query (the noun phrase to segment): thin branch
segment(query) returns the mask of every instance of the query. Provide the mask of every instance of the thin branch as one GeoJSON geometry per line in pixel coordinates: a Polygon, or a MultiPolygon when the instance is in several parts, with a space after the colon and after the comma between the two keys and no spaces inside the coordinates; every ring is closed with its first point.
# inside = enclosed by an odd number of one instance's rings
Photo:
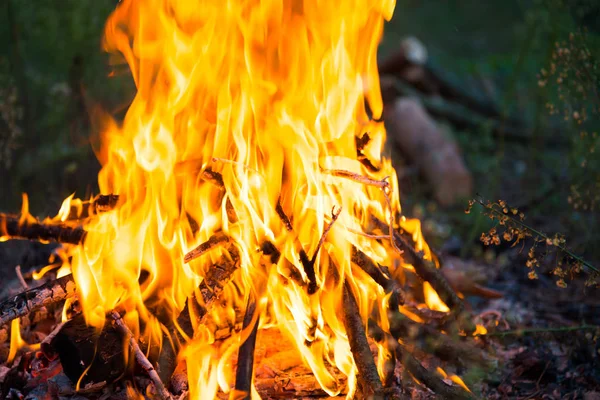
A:
{"type": "Polygon", "coordinates": [[[380,189],[389,188],[390,184],[387,177],[381,180],[377,180],[369,177],[352,172],[351,171],[335,169],[331,170],[323,169],[322,173],[331,175],[333,176],[346,178],[365,185],[374,186],[380,188],[380,189]]]}
{"type": "Polygon", "coordinates": [[[126,339],[128,341],[138,363],[148,374],[154,385],[160,398],[164,400],[169,400],[173,398],[164,385],[152,364],[144,354],[140,348],[132,332],[123,321],[121,316],[118,312],[113,310],[110,314],[113,320],[113,324],[117,329],[126,339]]]}
{"type": "Polygon", "coordinates": [[[335,209],[335,205],[332,209],[332,219],[330,223],[326,226],[317,246],[314,254],[311,260],[310,261],[313,266],[316,261],[316,259],[321,248],[331,228],[338,218],[342,210],[341,206],[337,212],[336,214],[335,209]]]}
{"type": "MultiPolygon", "coordinates": [[[[381,189],[385,198],[387,207],[390,213],[390,220],[388,226],[388,231],[389,235],[388,237],[393,248],[398,254],[402,254],[402,250],[397,246],[393,238],[393,229],[395,222],[394,214],[389,194],[391,190],[391,187],[388,180],[389,176],[381,180],[376,180],[369,177],[365,176],[345,170],[322,170],[323,173],[330,174],[334,176],[350,179],[356,182],[371,186],[375,186],[381,189]]],[[[366,233],[365,236],[369,236],[366,233]]]]}
{"type": "Polygon", "coordinates": [[[229,237],[221,233],[214,234],[209,239],[198,246],[191,251],[185,254],[184,258],[184,262],[187,263],[198,257],[221,244],[229,242],[229,237]]]}
{"type": "MultiPolygon", "coordinates": [[[[460,312],[464,312],[464,304],[451,287],[446,279],[432,262],[425,260],[397,231],[393,231],[395,244],[408,256],[408,262],[412,264],[418,276],[425,281],[429,282],[445,303],[450,307],[460,312]]],[[[377,226],[381,229],[387,228],[387,224],[375,217],[372,217],[377,226]]]]}
{"type": "Polygon", "coordinates": [[[317,290],[316,274],[314,269],[314,265],[309,258],[298,239],[295,235],[291,221],[285,213],[279,199],[276,206],[276,212],[288,232],[294,235],[296,245],[299,249],[300,261],[307,276],[309,281],[307,291],[308,294],[314,294],[317,290]]]}
{"type": "MultiPolygon", "coordinates": [[[[494,207],[494,203],[486,204],[480,199],[475,199],[476,202],[486,209],[495,214],[503,218],[507,218],[511,220],[511,222],[533,233],[547,241],[553,241],[553,239],[544,233],[530,226],[517,218],[494,207]]],[[[575,254],[563,244],[559,243],[556,245],[552,244],[573,259],[577,261],[586,267],[599,274],[600,270],[587,261],[582,257],[575,254]]]]}
{"type": "Polygon", "coordinates": [[[20,264],[15,267],[15,271],[18,279],[20,283],[24,290],[29,290],[29,286],[25,280],[22,273],[20,264]]]}
{"type": "Polygon", "coordinates": [[[389,300],[389,307],[393,310],[397,310],[400,304],[404,304],[404,300],[402,290],[396,280],[388,278],[374,262],[363,252],[354,246],[353,245],[352,250],[351,262],[358,266],[365,272],[378,284],[384,289],[386,293],[391,293],[391,296],[389,300]]]}
{"type": "Polygon", "coordinates": [[[376,395],[381,394],[383,387],[381,380],[378,374],[376,365],[368,343],[363,322],[354,296],[349,286],[348,282],[344,282],[343,297],[343,319],[353,357],[358,370],[359,377],[363,385],[363,396],[366,398],[372,395],[376,395]]]}
{"type": "Polygon", "coordinates": [[[389,234],[387,235],[383,235],[371,234],[363,232],[350,228],[346,228],[349,232],[372,239],[378,240],[389,239],[389,234]]]}

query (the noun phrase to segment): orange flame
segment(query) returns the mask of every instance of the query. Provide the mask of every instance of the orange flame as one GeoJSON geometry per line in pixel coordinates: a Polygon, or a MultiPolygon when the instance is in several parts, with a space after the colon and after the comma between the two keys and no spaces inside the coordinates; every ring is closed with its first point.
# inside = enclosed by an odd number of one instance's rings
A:
{"type": "Polygon", "coordinates": [[[439,374],[445,379],[449,379],[453,382],[460,386],[467,391],[467,392],[472,393],[471,391],[461,378],[457,375],[453,374],[447,374],[441,367],[437,367],[436,369],[439,374]]]}
{"type": "Polygon", "coordinates": [[[450,310],[448,306],[442,301],[438,294],[433,288],[429,282],[425,281],[423,284],[423,289],[425,298],[425,302],[428,308],[432,310],[444,312],[449,312],[450,310]]]}
{"type": "MultiPolygon", "coordinates": [[[[260,328],[276,326],[294,341],[322,388],[333,397],[346,389],[350,397],[356,388],[356,369],[340,313],[344,281],[349,282],[364,320],[377,307],[381,326],[389,326],[385,310],[388,303],[383,289],[350,262],[353,246],[381,265],[392,265],[391,244],[365,235],[372,215],[390,222],[400,211],[396,174],[389,160],[381,157],[385,140],[376,56],[384,21],[392,17],[395,0],[327,2],[318,0],[255,0],[247,1],[123,0],[107,21],[104,45],[107,51],[121,54],[130,67],[138,92],[123,121],[107,120],[98,157],[103,165],[99,178],[100,190],[121,196],[118,209],[91,216],[84,225],[88,233],[84,245],[70,247],[71,267],[86,321],[93,326],[103,326],[106,312],[116,308],[126,312],[126,322],[140,334],[161,338],[164,328],[147,305],[159,306],[175,319],[208,271],[228,251],[220,246],[186,263],[183,256],[216,233],[225,235],[237,245],[242,264],[220,296],[226,306],[208,310],[211,323],[235,325],[236,309],[243,309],[249,293],[259,300],[260,328]],[[302,251],[313,257],[317,293],[307,294],[306,284],[312,278],[299,258],[302,251]],[[259,249],[268,240],[282,253],[276,264],[266,261],[259,249]],[[221,188],[201,178],[208,169],[222,176],[221,188]],[[348,377],[347,388],[342,387],[330,370],[332,365],[348,377]],[[290,217],[292,227],[286,226],[278,209],[290,217]],[[356,138],[368,139],[366,145],[359,150],[356,138]],[[389,187],[371,184],[388,180],[389,187]],[[293,274],[300,276],[301,283],[289,278],[293,274]],[[344,170],[343,176],[330,172],[344,170]],[[341,210],[339,217],[330,210],[341,210]],[[327,236],[320,240],[331,223],[327,236]]],[[[187,360],[190,398],[213,398],[218,390],[229,393],[233,379],[230,362],[244,333],[216,342],[211,326],[202,323],[179,356],[187,360]]],[[[432,255],[422,236],[419,222],[402,217],[398,222],[430,261],[432,255]]],[[[52,222],[65,221],[74,207],[80,216],[83,202],[69,196],[52,222]]],[[[433,310],[447,308],[429,285],[428,304],[433,310]]],[[[405,314],[421,323],[421,319],[404,308],[405,314]]]]}
{"type": "Polygon", "coordinates": [[[14,360],[18,350],[26,345],[21,336],[20,327],[20,319],[14,319],[11,323],[10,345],[8,359],[7,357],[7,362],[10,363],[14,360]]]}
{"type": "Polygon", "coordinates": [[[7,359],[7,363],[12,363],[15,358],[17,354],[18,350],[24,347],[28,347],[32,350],[36,350],[40,348],[40,343],[33,344],[29,344],[22,339],[20,328],[20,319],[15,319],[11,321],[10,345],[9,352],[7,359]]]}

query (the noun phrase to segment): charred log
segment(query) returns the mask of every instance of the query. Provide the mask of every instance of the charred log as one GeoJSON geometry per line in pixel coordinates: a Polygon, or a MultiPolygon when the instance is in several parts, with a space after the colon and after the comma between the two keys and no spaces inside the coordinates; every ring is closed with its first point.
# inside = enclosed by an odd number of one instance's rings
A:
{"type": "Polygon", "coordinates": [[[247,400],[251,398],[251,388],[253,377],[253,372],[254,356],[259,320],[259,316],[255,316],[256,311],[256,303],[251,295],[248,301],[244,317],[242,332],[244,332],[251,327],[250,333],[240,348],[236,370],[235,391],[241,396],[236,398],[247,400]]]}
{"type": "Polygon", "coordinates": [[[70,274],[53,281],[48,282],[40,286],[11,297],[0,304],[0,326],[6,324],[14,319],[22,317],[34,311],[46,306],[57,303],[75,295],[76,291],[75,283],[71,274],[70,274]]]}
{"type": "Polygon", "coordinates": [[[109,383],[115,381],[125,374],[127,368],[124,351],[122,335],[110,324],[106,324],[100,333],[96,328],[88,326],[81,314],[66,322],[55,336],[51,342],[52,348],[59,358],[65,373],[73,383],[78,383],[82,387],[88,384],[105,381],[109,383]]]}
{"type": "Polygon", "coordinates": [[[21,221],[19,216],[7,214],[0,214],[0,236],[6,236],[12,239],[25,239],[47,241],[70,244],[78,244],[83,242],[87,233],[81,226],[71,226],[66,224],[54,223],[43,223],[39,221],[32,222],[26,221],[21,221]]]}

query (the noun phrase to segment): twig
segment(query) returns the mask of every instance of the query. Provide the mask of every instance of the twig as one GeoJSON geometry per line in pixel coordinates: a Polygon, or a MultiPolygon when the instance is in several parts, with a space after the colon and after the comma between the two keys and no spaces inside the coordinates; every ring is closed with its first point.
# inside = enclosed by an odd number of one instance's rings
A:
{"type": "Polygon", "coordinates": [[[377,371],[373,355],[370,349],[365,332],[365,328],[354,296],[349,286],[348,282],[344,282],[343,305],[344,324],[347,334],[352,354],[357,367],[360,379],[363,385],[363,396],[366,398],[374,394],[376,395],[382,392],[383,386],[377,371]]]}
{"type": "Polygon", "coordinates": [[[243,322],[242,333],[253,324],[251,331],[249,335],[239,349],[238,364],[237,362],[235,388],[236,392],[244,397],[236,397],[236,399],[242,399],[246,400],[251,398],[251,387],[253,376],[253,370],[254,356],[259,320],[259,315],[255,316],[256,310],[256,301],[251,293],[248,300],[243,322]]]}
{"type": "Polygon", "coordinates": [[[600,326],[596,325],[589,325],[585,324],[583,325],[568,327],[546,328],[526,328],[507,331],[488,332],[485,336],[496,336],[500,337],[509,336],[518,336],[530,334],[541,333],[550,333],[569,332],[581,330],[600,330],[600,326]]]}
{"type": "Polygon", "coordinates": [[[434,374],[430,372],[409,352],[404,349],[392,335],[382,330],[375,321],[369,319],[369,334],[377,343],[388,346],[389,350],[395,353],[396,357],[415,378],[434,391],[436,395],[443,399],[456,400],[474,399],[473,395],[459,387],[452,386],[448,385],[442,380],[434,374]]]}
{"type": "Polygon", "coordinates": [[[65,300],[75,295],[76,291],[75,283],[71,274],[70,274],[49,282],[40,286],[16,295],[0,303],[0,326],[1,326],[17,318],[23,317],[31,312],[54,303],[65,300]]]}
{"type": "MultiPolygon", "coordinates": [[[[402,254],[402,250],[397,246],[393,238],[393,227],[395,223],[394,214],[389,194],[391,187],[388,180],[389,176],[381,180],[376,180],[369,177],[365,176],[345,170],[324,170],[321,172],[333,175],[334,176],[346,178],[366,185],[375,186],[381,189],[385,198],[387,207],[390,213],[390,220],[388,226],[389,239],[394,250],[400,254],[402,254]]],[[[369,236],[367,233],[365,236],[369,236]]]]}
{"type": "MultiPolygon", "coordinates": [[[[394,231],[394,240],[398,247],[404,251],[408,256],[408,262],[412,264],[418,276],[422,279],[430,283],[435,290],[440,296],[444,302],[449,307],[460,313],[464,311],[464,305],[462,301],[456,294],[449,284],[445,277],[441,273],[432,263],[426,260],[396,231],[394,231]]],[[[387,224],[375,217],[372,217],[374,222],[382,229],[387,228],[387,224]]]]}
{"type": "Polygon", "coordinates": [[[216,233],[218,234],[213,235],[206,241],[201,244],[191,251],[184,255],[184,262],[187,263],[200,256],[210,250],[221,244],[229,242],[229,237],[221,233],[216,233]]]}
{"type": "Polygon", "coordinates": [[[111,210],[116,207],[119,200],[119,195],[113,194],[104,195],[100,194],[92,201],[92,203],[97,211],[107,211],[111,210]]]}
{"type": "Polygon", "coordinates": [[[335,205],[332,209],[332,219],[330,223],[326,226],[317,246],[315,250],[315,252],[311,260],[310,261],[313,265],[313,267],[319,252],[325,240],[327,235],[335,222],[338,218],[342,210],[341,206],[336,214],[335,209],[335,205]]]}
{"type": "Polygon", "coordinates": [[[390,220],[388,225],[389,229],[389,238],[393,248],[398,254],[402,254],[403,250],[397,245],[394,239],[394,231],[395,219],[393,210],[389,196],[388,189],[383,188],[383,192],[390,214],[390,220]]]}
{"type": "Polygon", "coordinates": [[[377,180],[372,178],[345,170],[341,170],[337,169],[331,170],[324,169],[321,173],[332,175],[337,177],[341,177],[349,179],[359,183],[371,186],[375,186],[381,189],[387,188],[391,187],[388,180],[389,176],[381,180],[377,180]]]}
{"type": "Polygon", "coordinates": [[[300,261],[307,276],[309,281],[307,291],[308,294],[314,294],[317,290],[316,274],[314,268],[314,264],[312,264],[307,254],[301,245],[293,230],[293,227],[289,218],[285,213],[279,199],[276,206],[276,212],[288,232],[294,235],[296,245],[299,249],[300,261]]]}
{"type": "Polygon", "coordinates": [[[81,201],[78,205],[76,202],[72,203],[66,220],[71,220],[84,219],[97,214],[113,210],[117,205],[119,201],[119,195],[113,194],[109,194],[105,195],[101,194],[90,200],[81,201]]]}
{"type": "MultiPolygon", "coordinates": [[[[516,121],[505,121],[495,118],[489,118],[473,112],[467,108],[460,104],[446,100],[439,96],[427,96],[420,93],[409,85],[404,83],[397,79],[388,80],[391,87],[398,95],[416,98],[420,101],[429,113],[435,117],[446,119],[455,126],[476,129],[486,128],[490,129],[494,136],[498,138],[504,138],[521,144],[528,143],[533,138],[528,133],[529,128],[525,126],[520,126],[516,121]]],[[[548,144],[559,145],[568,145],[569,141],[563,137],[555,134],[545,140],[548,144]]]]}
{"type": "Polygon", "coordinates": [[[18,265],[15,267],[15,271],[18,279],[23,289],[28,290],[29,288],[29,287],[23,276],[22,272],[21,271],[21,267],[22,266],[18,265]]]}
{"type": "Polygon", "coordinates": [[[164,385],[157,373],[152,364],[144,354],[140,348],[133,334],[124,322],[118,312],[113,310],[110,314],[113,320],[113,324],[117,329],[126,339],[128,341],[138,363],[148,374],[154,385],[160,398],[164,400],[169,400],[173,398],[164,385]]]}
{"type": "Polygon", "coordinates": [[[394,338],[400,339],[405,343],[415,344],[424,352],[435,356],[443,360],[458,363],[470,365],[488,366],[488,362],[481,350],[472,342],[472,338],[468,336],[464,337],[458,335],[454,338],[450,335],[441,333],[439,329],[426,324],[414,322],[399,311],[390,309],[388,316],[389,324],[389,331],[394,338]],[[421,339],[426,337],[426,341],[421,339]]]}
{"type": "Polygon", "coordinates": [[[37,221],[32,223],[25,221],[21,223],[20,219],[17,215],[4,214],[0,214],[0,237],[4,236],[11,239],[24,239],[48,241],[71,244],[78,244],[84,241],[87,232],[81,226],[71,226],[64,224],[47,224],[37,221]]]}
{"type": "Polygon", "coordinates": [[[350,228],[346,228],[349,232],[362,236],[372,239],[378,240],[389,239],[389,234],[387,235],[383,235],[371,234],[363,232],[350,228]]]}

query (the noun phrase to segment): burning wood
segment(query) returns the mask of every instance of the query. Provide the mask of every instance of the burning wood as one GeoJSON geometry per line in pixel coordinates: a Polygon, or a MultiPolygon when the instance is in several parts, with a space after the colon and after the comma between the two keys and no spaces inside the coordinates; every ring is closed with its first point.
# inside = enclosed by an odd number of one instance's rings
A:
{"type": "MultiPolygon", "coordinates": [[[[120,52],[130,65],[139,91],[122,124],[107,120],[100,156],[103,167],[98,179],[101,191],[114,194],[89,201],[87,214],[81,211],[81,201],[68,197],[57,217],[41,222],[29,216],[25,206],[21,216],[0,216],[0,233],[5,239],[20,238],[66,243],[63,268],[72,274],[17,296],[0,306],[3,324],[38,307],[76,295],[81,313],[67,321],[50,341],[73,385],[115,381],[137,373],[126,350],[130,348],[161,399],[189,390],[189,398],[215,398],[221,393],[247,398],[266,387],[254,379],[254,366],[262,332],[270,328],[288,339],[318,390],[330,395],[403,397],[392,376],[397,360],[421,382],[453,398],[469,396],[462,388],[443,386],[397,341],[408,337],[398,335],[391,344],[391,317],[399,314],[420,320],[439,311],[438,326],[447,322],[446,314],[464,315],[462,303],[435,266],[434,257],[422,237],[418,222],[401,217],[396,175],[389,161],[381,157],[385,136],[375,51],[384,19],[392,17],[393,1],[346,3],[332,7],[321,1],[305,1],[300,8],[277,0],[227,8],[218,2],[205,2],[197,9],[182,1],[124,0],[107,21],[105,49],[120,52]],[[379,357],[376,363],[365,327],[370,318],[378,329],[373,333],[379,357]],[[422,290],[432,310],[411,309],[422,290]],[[404,279],[414,271],[423,282],[404,279]]],[[[473,331],[462,318],[459,326],[468,334],[473,331]]],[[[132,395],[144,391],[125,385],[132,395]]]]}

